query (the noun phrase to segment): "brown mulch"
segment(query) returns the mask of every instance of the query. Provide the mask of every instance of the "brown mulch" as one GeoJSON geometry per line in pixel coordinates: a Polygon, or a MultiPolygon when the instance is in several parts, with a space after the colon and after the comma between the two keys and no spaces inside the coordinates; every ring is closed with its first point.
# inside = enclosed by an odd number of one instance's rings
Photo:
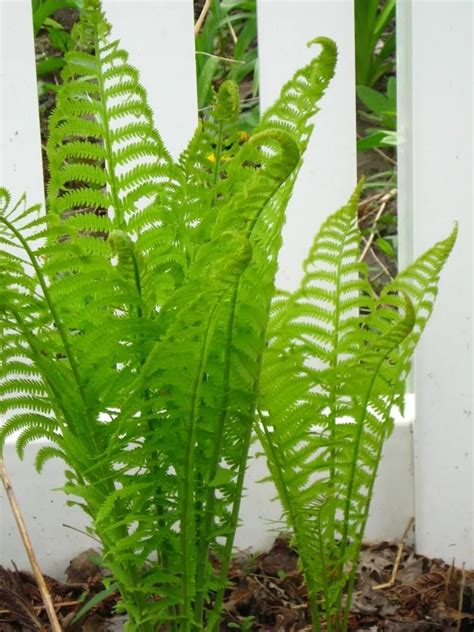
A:
{"type": "MultiPolygon", "coordinates": [[[[426,632],[445,631],[474,632],[474,571],[461,571],[436,559],[432,560],[417,554],[408,546],[404,550],[393,587],[377,590],[373,588],[389,581],[397,552],[398,544],[384,542],[365,546],[362,552],[358,579],[354,594],[350,627],[351,631],[363,630],[391,632],[426,632]],[[462,612],[458,607],[462,590],[462,612]]],[[[298,568],[298,556],[289,546],[285,538],[279,537],[269,552],[257,555],[242,551],[234,560],[229,573],[230,585],[226,595],[224,621],[221,630],[258,630],[262,632],[294,632],[311,630],[306,591],[302,575],[298,568]]],[[[93,559],[94,551],[89,550],[74,559],[66,570],[67,582],[63,583],[47,577],[47,583],[62,624],[66,630],[92,632],[122,629],[123,620],[112,616],[118,600],[117,595],[111,595],[92,609],[86,619],[74,627],[69,624],[84,602],[103,589],[102,576],[93,559]]],[[[39,630],[46,632],[49,628],[35,580],[29,572],[0,568],[0,632],[39,630]]]]}

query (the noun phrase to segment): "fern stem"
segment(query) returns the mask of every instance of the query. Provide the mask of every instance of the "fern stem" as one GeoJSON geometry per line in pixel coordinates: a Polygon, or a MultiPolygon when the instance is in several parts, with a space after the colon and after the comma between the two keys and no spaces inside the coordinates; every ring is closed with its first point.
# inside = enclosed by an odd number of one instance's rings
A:
{"type": "MultiPolygon", "coordinates": [[[[380,438],[376,456],[373,461],[375,465],[367,492],[365,505],[362,519],[360,525],[359,531],[356,537],[356,547],[354,553],[354,559],[358,561],[362,542],[362,541],[369,515],[371,501],[377,476],[378,467],[381,461],[383,448],[386,435],[386,429],[380,438]]],[[[357,565],[355,562],[351,570],[349,580],[347,584],[346,602],[344,612],[342,632],[347,629],[353,591],[357,570],[357,565]]],[[[394,401],[393,396],[386,406],[386,410],[390,411],[394,401]]],[[[387,417],[384,421],[385,425],[387,422],[387,417]]]]}
{"type": "Polygon", "coordinates": [[[184,475],[182,508],[180,520],[180,529],[181,551],[183,562],[181,581],[181,589],[183,601],[183,610],[184,620],[182,629],[187,632],[191,629],[192,621],[192,612],[191,603],[194,596],[195,578],[192,561],[191,547],[195,546],[196,535],[195,530],[194,499],[194,454],[195,450],[197,418],[200,404],[200,394],[204,368],[216,314],[221,301],[217,301],[213,307],[208,319],[206,331],[199,355],[199,359],[193,384],[190,411],[187,426],[187,433],[184,460],[184,475]],[[190,582],[192,590],[190,594],[190,582]]]}
{"type": "MultiPolygon", "coordinates": [[[[231,559],[235,533],[237,528],[243,491],[246,468],[252,435],[253,423],[255,417],[259,379],[258,377],[254,386],[254,398],[250,405],[246,415],[247,419],[247,427],[241,445],[241,455],[231,516],[229,530],[224,547],[224,551],[222,558],[221,570],[219,575],[220,585],[216,595],[214,607],[209,623],[206,629],[209,632],[218,632],[220,619],[220,614],[223,603],[227,577],[231,559]]],[[[258,360],[261,370],[261,366],[263,359],[263,353],[260,353],[258,360]]],[[[264,340],[266,331],[261,334],[264,340]]],[[[260,370],[258,374],[260,377],[260,370]]]]}
{"type": "MultiPolygon", "coordinates": [[[[308,596],[312,620],[314,626],[317,632],[321,632],[321,628],[320,613],[316,595],[316,585],[311,570],[311,564],[305,558],[304,551],[304,547],[298,545],[303,525],[300,526],[297,510],[295,508],[284,477],[282,464],[272,439],[266,425],[261,411],[258,411],[259,417],[264,430],[264,441],[271,454],[271,463],[275,477],[275,482],[284,506],[287,512],[290,524],[293,526],[296,547],[298,551],[304,568],[306,581],[308,585],[308,596]]],[[[261,432],[257,431],[258,435],[263,438],[261,432]]]]}
{"type": "MultiPolygon", "coordinates": [[[[156,549],[157,561],[167,570],[169,562],[167,548],[166,527],[164,520],[164,509],[161,502],[161,487],[157,486],[155,492],[155,498],[154,503],[157,516],[157,521],[158,533],[163,536],[163,546],[157,545],[156,549]]],[[[131,254],[134,276],[134,282],[141,302],[142,300],[142,285],[140,271],[138,263],[133,247],[132,246],[131,254]]],[[[159,470],[156,465],[158,454],[154,449],[149,456],[149,470],[152,476],[158,481],[159,470]]],[[[177,623],[173,620],[176,613],[171,605],[168,611],[170,618],[169,624],[172,632],[177,629],[177,623]]],[[[148,436],[153,436],[153,427],[148,414],[146,424],[148,436]]],[[[150,390],[145,387],[143,397],[147,403],[150,399],[150,390]]],[[[142,369],[146,360],[140,346],[140,365],[142,369]]],[[[143,310],[139,304],[137,311],[139,320],[143,318],[143,310]]],[[[150,407],[148,410],[151,413],[150,407]]]]}
{"type": "MultiPolygon", "coordinates": [[[[318,513],[317,520],[318,538],[320,554],[322,566],[322,577],[324,589],[326,624],[327,627],[326,632],[332,632],[332,614],[329,593],[330,583],[330,579],[328,575],[328,571],[325,552],[324,549],[323,536],[321,528],[321,513],[318,513]]],[[[332,551],[333,541],[332,538],[329,543],[332,551]]],[[[331,534],[330,537],[334,537],[331,534]]]]}
{"type": "MultiPolygon", "coordinates": [[[[338,355],[340,328],[340,318],[341,316],[339,298],[340,300],[340,290],[342,279],[343,253],[344,241],[337,257],[337,268],[335,272],[337,281],[335,290],[336,302],[334,316],[332,322],[334,325],[334,330],[332,344],[333,352],[329,367],[333,370],[338,366],[338,355]]],[[[329,405],[331,412],[329,423],[329,433],[331,445],[330,452],[329,485],[329,493],[330,497],[334,497],[334,493],[336,472],[336,459],[337,451],[334,445],[336,438],[336,419],[337,417],[335,385],[331,392],[329,405]]],[[[330,547],[330,557],[333,553],[335,538],[335,507],[333,503],[333,509],[330,513],[329,520],[329,534],[328,543],[330,547]]]]}
{"type": "MultiPolygon", "coordinates": [[[[225,349],[222,399],[220,403],[220,412],[209,470],[209,481],[213,480],[218,470],[220,458],[229,398],[231,362],[231,345],[236,313],[236,308],[239,285],[234,291],[231,301],[231,308],[227,328],[227,342],[225,349]]],[[[203,618],[204,601],[206,586],[208,555],[211,537],[211,532],[214,515],[216,492],[215,488],[208,486],[205,501],[205,516],[201,532],[199,536],[199,545],[197,557],[197,588],[195,608],[196,622],[201,623],[203,618]]]]}
{"type": "Polygon", "coordinates": [[[232,554],[234,538],[238,522],[247,462],[247,456],[250,446],[253,422],[253,416],[249,415],[247,422],[247,426],[242,442],[241,454],[242,456],[236,484],[235,498],[230,519],[229,533],[226,538],[219,577],[219,588],[216,594],[213,610],[206,628],[207,632],[216,632],[219,630],[220,616],[223,604],[226,582],[232,554]],[[245,453],[245,460],[243,457],[245,453]]]}
{"type": "MultiPolygon", "coordinates": [[[[376,366],[371,369],[371,377],[361,405],[361,414],[357,424],[357,429],[355,437],[349,473],[348,484],[343,516],[343,530],[341,544],[341,551],[340,555],[341,565],[344,563],[348,542],[350,513],[355,481],[355,475],[359,462],[358,458],[362,435],[368,411],[368,407],[371,395],[379,372],[385,360],[400,345],[400,340],[396,338],[391,346],[384,352],[376,366]]],[[[355,551],[351,561],[352,565],[349,586],[352,594],[352,588],[357,568],[356,562],[357,558],[355,551]]],[[[360,530],[356,536],[356,551],[358,551],[360,546],[360,530]]],[[[342,593],[343,589],[341,588],[339,599],[338,613],[341,611],[342,603],[342,593]]],[[[350,607],[350,603],[349,599],[351,595],[348,594],[345,609],[346,613],[344,619],[350,607]]],[[[368,516],[368,505],[366,504],[365,516],[368,516]]],[[[343,572],[342,566],[339,572],[343,572]]]]}

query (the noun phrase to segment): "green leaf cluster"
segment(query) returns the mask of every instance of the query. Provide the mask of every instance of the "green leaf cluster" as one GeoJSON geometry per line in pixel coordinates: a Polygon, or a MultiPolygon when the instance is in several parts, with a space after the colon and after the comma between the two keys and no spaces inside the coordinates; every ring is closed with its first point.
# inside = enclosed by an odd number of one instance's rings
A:
{"type": "Polygon", "coordinates": [[[395,29],[387,32],[388,27],[395,17],[396,11],[396,0],[355,0],[354,6],[355,28],[356,76],[356,86],[373,87],[379,79],[394,69],[394,61],[393,57],[396,46],[396,38],[395,29]]]}
{"type": "Polygon", "coordinates": [[[369,112],[361,114],[364,119],[378,127],[367,129],[365,137],[359,140],[357,144],[358,150],[366,150],[375,147],[391,147],[396,146],[397,142],[396,87],[396,78],[390,77],[387,83],[386,95],[371,88],[364,86],[357,86],[357,95],[359,99],[369,112]]]}
{"type": "Polygon", "coordinates": [[[64,54],[74,46],[73,39],[68,31],[53,17],[56,11],[63,9],[75,9],[80,10],[83,4],[82,0],[32,0],[33,26],[33,30],[35,38],[42,32],[46,35],[52,47],[63,55],[42,55],[37,59],[36,70],[38,78],[48,75],[63,68],[65,63],[64,54]]]}
{"type": "Polygon", "coordinates": [[[258,112],[257,97],[259,86],[259,79],[257,45],[257,16],[256,0],[211,0],[208,12],[196,37],[196,63],[198,107],[205,110],[212,104],[214,89],[226,80],[235,81],[240,87],[249,82],[248,102],[244,102],[240,116],[241,127],[251,131],[258,121],[258,112]]]}

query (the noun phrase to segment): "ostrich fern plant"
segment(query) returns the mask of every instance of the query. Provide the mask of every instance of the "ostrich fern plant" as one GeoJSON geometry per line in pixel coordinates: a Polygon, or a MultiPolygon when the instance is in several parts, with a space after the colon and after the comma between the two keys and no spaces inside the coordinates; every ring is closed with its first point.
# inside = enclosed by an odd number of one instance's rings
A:
{"type": "Polygon", "coordinates": [[[393,410],[396,406],[403,412],[405,383],[415,347],[432,310],[441,270],[455,242],[457,229],[445,240],[435,245],[385,287],[380,297],[375,296],[368,280],[368,269],[360,260],[361,235],[357,226],[358,191],[348,204],[324,222],[305,262],[302,283],[294,293],[280,296],[274,300],[263,364],[256,430],[265,450],[270,471],[294,536],[306,578],[314,628],[319,631],[324,620],[327,632],[343,632],[347,630],[353,584],[376,476],[384,441],[393,428],[393,410]]]}
{"type": "Polygon", "coordinates": [[[0,323],[1,327],[0,414],[5,416],[0,442],[15,433],[19,456],[32,441],[46,438],[35,459],[39,471],[50,458],[61,458],[67,466],[64,490],[91,518],[91,528],[103,544],[103,560],[118,585],[131,630],[145,632],[165,627],[171,631],[218,630],[253,428],[259,433],[302,557],[316,629],[325,615],[335,631],[345,625],[341,618],[343,589],[351,586],[382,443],[388,431],[391,403],[400,403],[410,356],[432,305],[438,276],[455,236],[436,246],[390,286],[379,300],[373,296],[363,267],[357,260],[356,197],[324,225],[308,258],[302,289],[290,296],[275,297],[274,283],[285,209],[313,127],[312,118],[335,69],[336,51],[333,41],[319,37],[320,55],[295,74],[244,145],[238,131],[238,88],[226,81],[217,94],[212,114],[203,122],[178,161],[172,160],[156,130],[137,72],[111,34],[97,0],[87,0],[75,34],[77,49],[68,53],[56,109],[51,118],[48,151],[51,175],[45,215],[22,200],[13,207],[6,189],[0,194],[0,323]]]}

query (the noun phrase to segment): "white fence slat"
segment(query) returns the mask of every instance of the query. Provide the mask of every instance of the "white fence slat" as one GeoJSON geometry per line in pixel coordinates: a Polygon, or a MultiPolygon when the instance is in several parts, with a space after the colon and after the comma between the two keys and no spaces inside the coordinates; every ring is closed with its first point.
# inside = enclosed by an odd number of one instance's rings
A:
{"type": "MultiPolygon", "coordinates": [[[[334,39],[338,47],[338,62],[335,75],[320,105],[321,109],[315,119],[315,128],[293,196],[288,207],[277,284],[286,289],[295,289],[301,277],[301,264],[321,223],[347,201],[355,185],[356,179],[355,68],[353,0],[257,0],[258,18],[258,36],[262,110],[273,102],[282,86],[298,68],[308,62],[318,52],[317,45],[309,50],[305,44],[314,37],[324,35],[334,39]]],[[[386,445],[366,533],[369,539],[396,539],[402,534],[414,510],[412,455],[412,439],[413,407],[410,399],[405,420],[398,419],[394,433],[386,445]]],[[[277,495],[271,482],[260,485],[256,482],[268,475],[264,461],[250,461],[246,482],[248,491],[242,503],[241,524],[236,539],[237,546],[261,548],[268,546],[281,525],[277,522],[281,515],[280,505],[270,500],[277,495]]]]}
{"type": "Polygon", "coordinates": [[[150,105],[155,115],[155,122],[166,145],[173,157],[177,157],[187,144],[194,132],[197,124],[197,97],[195,63],[193,0],[104,0],[103,6],[107,16],[112,25],[112,34],[130,54],[130,62],[138,68],[141,81],[147,91],[150,105]]]}
{"type": "MultiPolygon", "coordinates": [[[[408,146],[402,160],[412,160],[411,191],[400,191],[402,221],[412,227],[415,256],[449,232],[455,220],[459,220],[459,238],[442,276],[436,308],[422,340],[416,357],[415,376],[416,408],[415,439],[415,480],[417,549],[421,553],[474,566],[473,525],[473,427],[472,410],[473,388],[472,359],[473,271],[473,93],[473,45],[474,3],[454,0],[450,1],[413,1],[400,8],[410,28],[398,28],[399,50],[411,49],[411,63],[399,68],[400,91],[411,96],[412,121],[410,127],[411,133],[404,139],[408,146]]],[[[407,184],[400,180],[400,189],[407,184]]],[[[401,128],[406,129],[402,119],[401,128]]]]}
{"type": "Polygon", "coordinates": [[[323,220],[347,201],[356,183],[355,71],[354,48],[353,0],[258,0],[257,4],[261,94],[262,109],[269,106],[277,96],[281,87],[299,67],[305,64],[318,53],[318,45],[307,48],[306,43],[318,36],[328,36],[335,40],[339,50],[336,74],[320,104],[321,110],[317,115],[315,128],[293,196],[288,208],[277,284],[286,289],[295,289],[301,277],[301,264],[308,251],[314,236],[323,220]]]}
{"type": "Polygon", "coordinates": [[[9,189],[14,200],[26,191],[29,204],[43,203],[44,198],[40,133],[36,79],[33,31],[30,0],[0,0],[0,185],[9,189]]]}
{"type": "MultiPolygon", "coordinates": [[[[411,48],[411,1],[399,1],[396,6],[397,44],[396,56],[397,78],[397,135],[398,139],[397,152],[397,181],[398,189],[397,194],[398,216],[398,263],[399,269],[403,269],[413,261],[413,217],[411,212],[413,195],[413,158],[412,154],[413,144],[409,141],[412,135],[413,109],[411,86],[412,53],[411,48]]],[[[410,384],[410,390],[413,391],[413,380],[411,375],[410,384]]]]}

